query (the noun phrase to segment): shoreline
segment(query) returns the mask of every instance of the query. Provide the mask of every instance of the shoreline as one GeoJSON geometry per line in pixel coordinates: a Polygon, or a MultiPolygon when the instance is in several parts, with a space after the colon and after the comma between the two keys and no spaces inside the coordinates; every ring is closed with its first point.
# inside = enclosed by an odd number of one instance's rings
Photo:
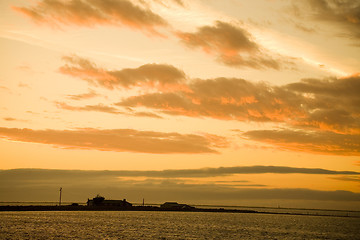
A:
{"type": "Polygon", "coordinates": [[[14,205],[16,206],[9,205],[0,206],[0,212],[16,212],[39,211],[147,211],[170,212],[211,212],[234,213],[248,213],[259,214],[286,215],[309,216],[315,216],[338,217],[343,217],[360,218],[360,216],[338,215],[321,214],[303,213],[292,213],[276,212],[272,212],[249,210],[230,209],[218,208],[196,208],[186,209],[168,208],[164,208],[153,206],[135,206],[129,207],[107,206],[92,206],[80,205],[76,206],[70,205],[57,206],[53,205],[52,206],[36,205],[14,205]]]}

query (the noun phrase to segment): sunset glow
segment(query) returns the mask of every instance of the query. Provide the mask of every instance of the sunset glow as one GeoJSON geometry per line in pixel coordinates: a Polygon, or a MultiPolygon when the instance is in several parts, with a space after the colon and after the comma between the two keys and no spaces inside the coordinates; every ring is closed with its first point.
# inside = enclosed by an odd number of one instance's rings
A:
{"type": "Polygon", "coordinates": [[[312,0],[300,1],[281,1],[259,0],[254,1],[118,0],[6,0],[0,2],[0,110],[0,193],[0,201],[50,201],[57,198],[57,188],[62,185],[66,201],[82,201],[96,193],[137,202],[144,198],[149,202],[184,201],[191,203],[271,206],[279,204],[289,207],[322,207],[360,210],[360,36],[359,1],[312,0]]]}

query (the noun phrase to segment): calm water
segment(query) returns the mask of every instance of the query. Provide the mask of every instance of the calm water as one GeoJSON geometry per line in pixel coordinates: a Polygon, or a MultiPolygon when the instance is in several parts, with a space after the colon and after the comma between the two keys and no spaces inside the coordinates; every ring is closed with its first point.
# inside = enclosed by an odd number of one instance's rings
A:
{"type": "Polygon", "coordinates": [[[185,212],[124,212],[118,211],[114,212],[101,211],[97,212],[0,212],[0,239],[360,239],[360,218],[327,217],[319,216],[300,216],[230,213],[207,213],[185,212]]]}

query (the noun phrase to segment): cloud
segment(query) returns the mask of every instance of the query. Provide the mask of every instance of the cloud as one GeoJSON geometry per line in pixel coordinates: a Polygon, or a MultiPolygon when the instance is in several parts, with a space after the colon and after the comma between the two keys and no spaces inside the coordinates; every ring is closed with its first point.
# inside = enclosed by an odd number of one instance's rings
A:
{"type": "Polygon", "coordinates": [[[321,79],[305,79],[300,82],[289,84],[283,87],[303,97],[303,108],[307,113],[307,117],[303,119],[298,119],[298,124],[335,132],[340,133],[360,134],[360,122],[358,121],[360,114],[360,95],[358,94],[360,91],[360,75],[355,75],[344,78],[336,79],[337,78],[321,79]]]}
{"type": "Polygon", "coordinates": [[[216,148],[223,148],[227,146],[227,142],[225,138],[213,135],[199,135],[191,134],[165,133],[149,131],[140,131],[129,129],[114,129],[106,130],[90,129],[68,130],[39,130],[10,128],[0,128],[0,138],[7,139],[14,141],[49,144],[58,147],[72,149],[82,149],[108,151],[129,152],[152,153],[160,154],[183,153],[217,153],[216,148]]]}
{"type": "Polygon", "coordinates": [[[87,93],[72,95],[67,95],[67,98],[74,100],[81,100],[93,98],[99,96],[99,94],[97,94],[94,90],[90,89],[89,88],[89,92],[87,93]]]}
{"type": "Polygon", "coordinates": [[[131,97],[124,99],[115,105],[126,107],[135,107],[140,106],[158,110],[165,114],[199,117],[209,117],[219,119],[262,122],[282,122],[292,126],[308,128],[315,130],[330,131],[345,134],[360,134],[360,123],[358,119],[360,115],[360,96],[356,93],[360,92],[360,76],[352,76],[341,79],[331,78],[325,79],[305,79],[299,82],[276,87],[265,83],[253,83],[243,79],[233,78],[199,79],[188,82],[188,91],[182,91],[163,93],[150,93],[131,97]]]}
{"type": "MultiPolygon", "coordinates": [[[[341,175],[341,177],[354,177],[360,175],[360,172],[350,171],[340,171],[317,168],[303,168],[280,166],[236,166],[234,167],[202,168],[196,169],[178,169],[156,170],[108,170],[104,171],[100,170],[93,170],[89,171],[85,170],[55,170],[33,169],[17,169],[4,171],[15,175],[18,174],[18,179],[22,181],[30,180],[30,178],[35,178],[39,180],[43,180],[47,179],[48,175],[52,175],[54,178],[63,179],[80,178],[84,179],[109,178],[113,179],[117,178],[136,177],[144,177],[160,179],[199,178],[226,176],[241,174],[265,174],[269,173],[284,174],[299,174],[322,175],[327,175],[332,176],[341,175]]],[[[248,183],[248,181],[240,180],[242,181],[235,180],[233,181],[223,181],[227,183],[248,183]]]]}
{"type": "Polygon", "coordinates": [[[181,0],[173,0],[173,2],[177,3],[179,6],[184,7],[185,5],[183,1],[181,0]]]}
{"type": "MultiPolygon", "coordinates": [[[[282,148],[297,150],[302,146],[309,152],[349,155],[358,155],[357,144],[345,146],[343,141],[357,142],[360,135],[360,124],[358,120],[360,115],[360,75],[357,74],[342,78],[303,79],[298,82],[277,86],[263,82],[255,83],[241,78],[189,79],[181,70],[169,65],[143,65],[138,68],[109,71],[97,67],[85,59],[79,58],[69,58],[68,61],[79,66],[63,66],[61,71],[98,84],[103,87],[110,88],[129,88],[129,86],[138,86],[143,90],[158,90],[157,92],[151,91],[143,91],[138,95],[125,98],[113,105],[133,111],[133,108],[144,107],[156,112],[151,114],[161,114],[195,117],[206,117],[223,120],[283,123],[283,127],[301,129],[301,131],[293,131],[283,132],[276,130],[270,132],[281,138],[270,142],[283,147],[282,148]],[[300,139],[308,141],[296,145],[300,139]],[[285,137],[289,137],[289,146],[285,146],[287,141],[285,137]],[[319,148],[319,144],[326,144],[319,148]],[[143,70],[149,68],[153,70],[143,70]],[[316,141],[311,143],[311,139],[316,141]]],[[[268,142],[271,140],[259,137],[258,133],[253,132],[246,137],[268,142]]],[[[92,106],[78,107],[64,106],[70,110],[93,110],[92,106]]],[[[113,106],[102,111],[116,112],[113,106]]]]}
{"type": "Polygon", "coordinates": [[[87,105],[79,107],[80,106],[72,106],[62,102],[56,102],[57,107],[61,109],[75,111],[93,111],[109,113],[114,114],[123,114],[123,112],[118,111],[118,109],[101,104],[95,105],[87,105]]]}
{"type": "Polygon", "coordinates": [[[73,0],[69,1],[61,0],[42,0],[32,7],[20,7],[12,6],[14,10],[24,14],[35,22],[41,24],[47,24],[58,27],[61,25],[71,25],[91,27],[97,25],[108,25],[125,26],[144,31],[148,33],[159,34],[155,28],[164,27],[168,25],[164,19],[150,10],[139,6],[128,0],[73,0]]]}
{"type": "Polygon", "coordinates": [[[149,64],[143,65],[137,68],[130,68],[114,71],[103,69],[86,59],[75,56],[67,56],[62,58],[68,63],[58,69],[61,73],[80,78],[89,82],[110,89],[119,88],[145,87],[154,88],[165,91],[169,91],[171,89],[181,89],[186,78],[184,72],[170,65],[162,64],[149,64]]]}
{"type": "Polygon", "coordinates": [[[0,86],[0,90],[9,91],[10,91],[10,89],[6,87],[2,86],[0,86]]]}
{"type": "Polygon", "coordinates": [[[56,106],[60,109],[71,111],[89,111],[106,113],[115,114],[119,114],[138,117],[146,117],[162,119],[162,117],[154,113],[148,112],[138,112],[131,109],[127,109],[127,111],[120,111],[116,108],[111,106],[109,106],[102,104],[93,105],[77,106],[70,105],[66,103],[62,102],[55,102],[56,106]]]}
{"type": "Polygon", "coordinates": [[[4,117],[6,118],[2,118],[6,121],[17,121],[17,119],[16,118],[8,117],[4,117]]]}
{"type": "Polygon", "coordinates": [[[194,33],[184,32],[178,31],[176,34],[184,44],[191,48],[200,48],[207,53],[216,55],[219,61],[229,66],[254,68],[258,69],[267,68],[279,69],[282,61],[274,59],[264,52],[264,50],[254,41],[252,36],[245,30],[225,22],[217,21],[214,26],[202,26],[194,33]]]}
{"type": "Polygon", "coordinates": [[[305,18],[329,24],[331,27],[335,27],[341,36],[349,38],[356,40],[360,40],[360,4],[358,1],[346,0],[341,1],[335,0],[309,0],[305,1],[299,1],[293,2],[293,10],[298,14],[294,15],[301,18],[305,18]]]}
{"type": "Polygon", "coordinates": [[[302,23],[294,22],[292,21],[295,27],[300,30],[308,33],[313,33],[317,31],[315,29],[311,27],[307,27],[306,25],[302,23]]]}
{"type": "Polygon", "coordinates": [[[199,110],[196,105],[193,104],[191,100],[181,93],[154,93],[150,94],[145,94],[145,95],[129,97],[121,102],[115,104],[115,105],[125,107],[145,107],[159,110],[163,113],[174,115],[179,115],[197,117],[201,116],[199,110]]]}
{"type": "Polygon", "coordinates": [[[12,122],[13,121],[23,122],[27,122],[28,120],[19,119],[11,117],[4,117],[3,120],[11,122],[10,121],[12,122]]]}
{"type": "Polygon", "coordinates": [[[324,169],[314,168],[300,168],[280,166],[240,166],[236,167],[226,167],[212,168],[190,169],[165,170],[157,171],[112,171],[112,174],[119,176],[153,177],[164,178],[201,178],[222,176],[226,176],[238,174],[264,174],[268,173],[287,174],[314,174],[337,175],[360,175],[360,172],[348,171],[337,171],[324,169]]]}
{"type": "Polygon", "coordinates": [[[360,177],[352,176],[341,176],[339,177],[331,177],[331,179],[333,179],[343,181],[359,182],[360,184],[360,177]]]}
{"type": "Polygon", "coordinates": [[[187,4],[182,1],[184,0],[171,0],[167,1],[161,0],[156,0],[152,1],[155,2],[155,3],[167,8],[174,8],[178,9],[179,7],[183,8],[187,8],[186,7],[187,4]]]}
{"type": "Polygon", "coordinates": [[[290,92],[278,87],[272,87],[264,83],[253,83],[242,79],[232,78],[216,78],[218,79],[198,80],[194,80],[188,84],[189,91],[186,92],[182,91],[166,93],[151,93],[138,96],[132,96],[116,104],[117,106],[132,107],[140,106],[155,109],[167,114],[197,117],[209,117],[219,119],[231,120],[264,122],[269,121],[282,122],[302,116],[305,114],[304,110],[300,107],[302,98],[290,92]]]}
{"type": "Polygon", "coordinates": [[[346,155],[360,156],[360,135],[351,135],[339,134],[332,132],[319,131],[315,132],[299,130],[262,130],[248,131],[243,134],[247,139],[259,141],[272,144],[278,146],[279,148],[302,152],[319,153],[323,154],[346,155]]]}
{"type": "Polygon", "coordinates": [[[22,88],[26,88],[31,89],[31,88],[28,84],[22,83],[20,82],[18,85],[18,87],[22,88]]]}
{"type": "Polygon", "coordinates": [[[132,113],[128,113],[128,115],[130,115],[138,117],[148,117],[161,119],[164,117],[161,117],[161,116],[154,113],[148,112],[136,112],[132,113]]]}
{"type": "Polygon", "coordinates": [[[263,200],[262,205],[271,199],[294,200],[301,200],[301,202],[310,200],[331,201],[336,201],[343,202],[345,206],[349,207],[352,202],[357,202],[357,208],[360,198],[360,194],[347,191],[322,191],[307,189],[287,189],[253,188],[249,187],[239,188],[237,187],[213,184],[188,184],[174,180],[169,180],[149,179],[142,181],[119,179],[114,171],[92,171],[70,170],[25,169],[24,169],[16,169],[12,170],[0,170],[0,191],[5,194],[0,195],[0,200],[5,201],[50,201],[57,198],[59,185],[63,187],[63,197],[64,201],[80,201],[85,202],[87,198],[94,196],[99,193],[108,198],[127,198],[131,202],[142,199],[144,196],[147,201],[157,202],[174,201],[193,203],[205,203],[214,202],[219,204],[238,203],[243,200],[263,200]]]}

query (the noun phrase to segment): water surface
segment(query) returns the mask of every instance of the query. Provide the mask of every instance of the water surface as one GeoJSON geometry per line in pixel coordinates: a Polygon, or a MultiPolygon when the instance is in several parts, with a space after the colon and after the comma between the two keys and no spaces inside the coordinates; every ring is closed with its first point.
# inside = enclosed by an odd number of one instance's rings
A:
{"type": "Polygon", "coordinates": [[[360,239],[360,219],[348,217],[301,216],[262,214],[186,212],[151,212],[97,211],[85,211],[83,212],[0,212],[0,239],[360,239]]]}

